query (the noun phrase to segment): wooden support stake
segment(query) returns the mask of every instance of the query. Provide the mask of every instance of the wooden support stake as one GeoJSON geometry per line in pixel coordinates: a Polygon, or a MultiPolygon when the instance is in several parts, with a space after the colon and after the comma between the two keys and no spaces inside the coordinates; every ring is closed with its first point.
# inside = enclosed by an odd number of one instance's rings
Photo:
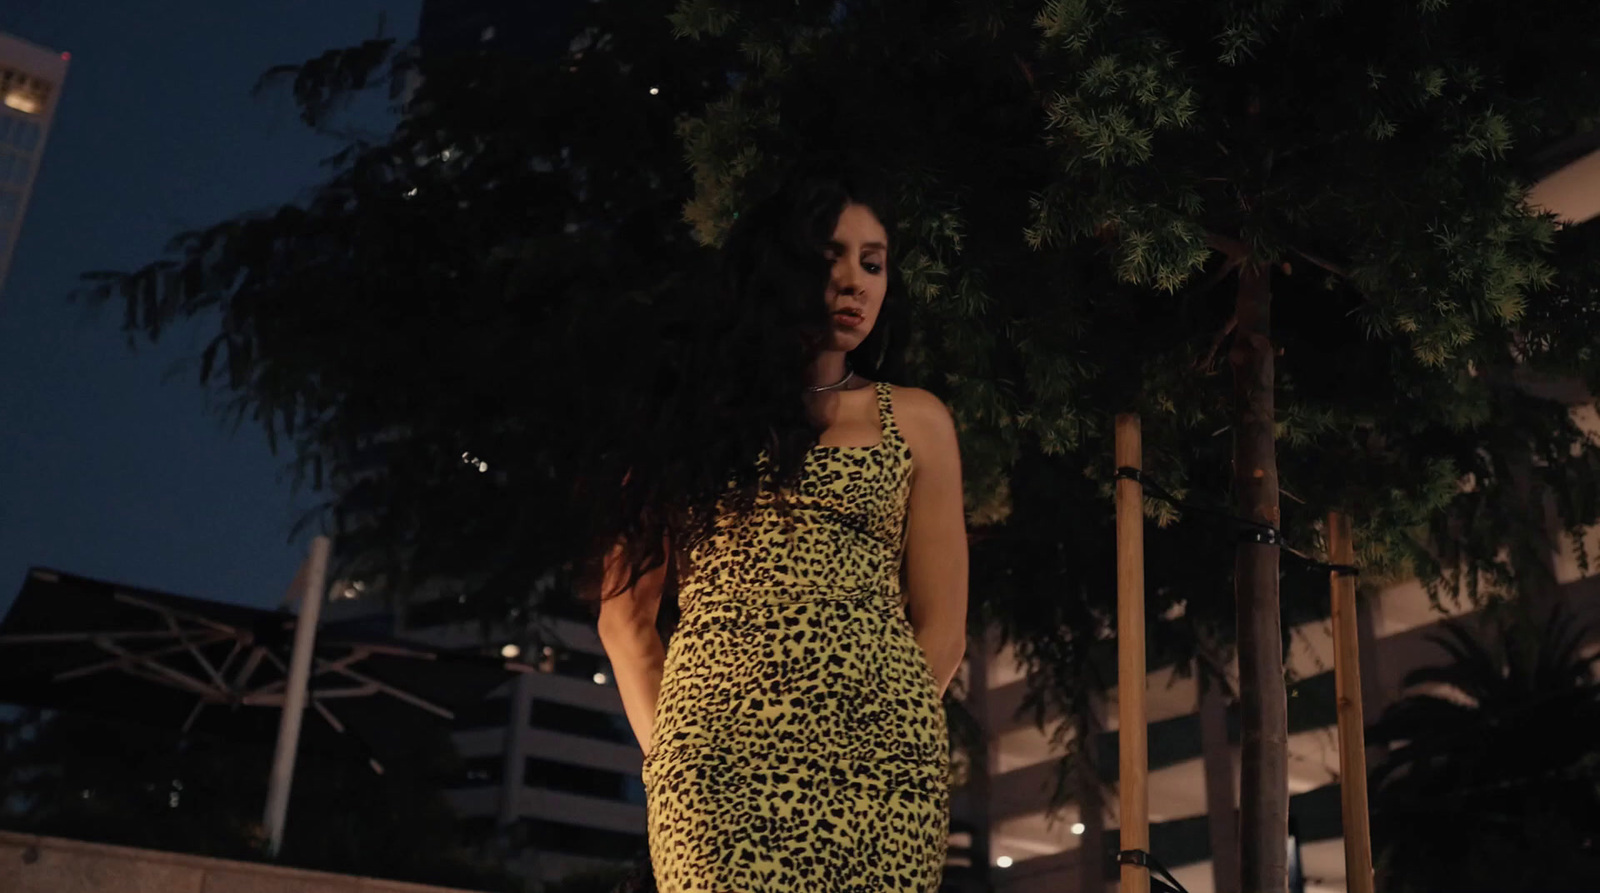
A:
{"type": "MultiPolygon", "coordinates": [[[[1147,776],[1148,771],[1147,738],[1145,626],[1144,605],[1143,492],[1141,483],[1121,477],[1116,483],[1115,499],[1117,540],[1118,617],[1117,637],[1118,651],[1120,806],[1120,850],[1149,850],[1147,776]]],[[[1115,421],[1115,466],[1142,469],[1141,425],[1138,414],[1119,414],[1115,421]]],[[[1120,867],[1120,893],[1150,893],[1150,879],[1147,867],[1125,864],[1120,867]]]]}
{"type": "MultiPolygon", "coordinates": [[[[1335,571],[1330,576],[1342,810],[1347,887],[1350,893],[1372,893],[1374,888],[1369,820],[1360,662],[1355,576],[1335,571]]],[[[1350,566],[1354,564],[1354,553],[1349,516],[1333,511],[1328,517],[1327,536],[1331,564],[1350,566]]]]}

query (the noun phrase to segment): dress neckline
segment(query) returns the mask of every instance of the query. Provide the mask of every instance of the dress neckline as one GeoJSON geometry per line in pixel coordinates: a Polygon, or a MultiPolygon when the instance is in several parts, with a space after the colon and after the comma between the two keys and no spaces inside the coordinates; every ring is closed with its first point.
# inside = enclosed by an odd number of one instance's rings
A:
{"type": "Polygon", "coordinates": [[[839,452],[865,451],[869,452],[881,450],[889,441],[894,426],[889,386],[888,382],[876,381],[871,385],[876,392],[879,421],[879,441],[870,445],[830,445],[816,444],[810,449],[814,451],[823,450],[839,452]]]}

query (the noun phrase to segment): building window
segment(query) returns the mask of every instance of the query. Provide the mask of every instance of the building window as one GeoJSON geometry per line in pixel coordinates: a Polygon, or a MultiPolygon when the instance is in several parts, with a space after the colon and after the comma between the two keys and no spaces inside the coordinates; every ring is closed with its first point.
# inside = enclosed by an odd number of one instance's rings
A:
{"type": "Polygon", "coordinates": [[[29,161],[24,157],[10,152],[0,151],[0,188],[9,185],[22,185],[28,176],[30,167],[29,161]]]}
{"type": "Polygon", "coordinates": [[[524,784],[532,787],[645,806],[644,790],[641,779],[635,774],[577,765],[536,758],[528,758],[525,765],[524,784]]]}
{"type": "Polygon", "coordinates": [[[633,743],[635,739],[626,718],[620,714],[536,698],[532,700],[530,720],[531,727],[581,736],[621,744],[633,743]]]}
{"type": "Polygon", "coordinates": [[[14,69],[0,69],[0,105],[24,114],[37,115],[42,114],[51,94],[51,84],[38,78],[34,78],[14,69]]]}
{"type": "Polygon", "coordinates": [[[491,727],[503,727],[508,725],[510,701],[508,697],[486,698],[458,709],[453,726],[459,730],[475,729],[491,727]]]}
{"type": "Polygon", "coordinates": [[[503,757],[496,755],[462,759],[459,774],[448,787],[455,788],[465,788],[487,786],[500,784],[503,778],[503,757]]]}
{"type": "Polygon", "coordinates": [[[554,648],[553,652],[540,668],[558,675],[592,681],[597,673],[603,673],[610,677],[610,668],[608,660],[602,656],[567,648],[554,648]]]}
{"type": "Polygon", "coordinates": [[[525,844],[541,851],[621,861],[630,860],[640,855],[647,846],[647,835],[606,830],[546,820],[526,819],[519,823],[525,835],[525,844]]]}
{"type": "Polygon", "coordinates": [[[37,146],[42,131],[39,125],[32,121],[20,119],[7,114],[0,113],[0,146],[8,146],[25,154],[31,154],[37,146]]]}

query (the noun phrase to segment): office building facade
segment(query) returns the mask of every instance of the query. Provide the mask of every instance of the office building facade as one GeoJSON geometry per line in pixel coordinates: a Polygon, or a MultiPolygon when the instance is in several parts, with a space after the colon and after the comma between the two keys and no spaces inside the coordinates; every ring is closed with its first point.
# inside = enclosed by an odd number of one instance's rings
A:
{"type": "MultiPolygon", "coordinates": [[[[1118,737],[1118,690],[1100,692],[1098,716],[1102,730],[1090,744],[1099,777],[1109,783],[1098,816],[1075,801],[1055,811],[1048,806],[1062,752],[1050,739],[1062,717],[1050,717],[1042,730],[1021,708],[1027,682],[1015,652],[993,637],[969,647],[968,682],[967,705],[984,729],[989,759],[978,769],[982,782],[957,791],[952,807],[956,822],[985,829],[989,849],[972,857],[985,862],[997,893],[1109,893],[1116,888],[1118,737]]],[[[1236,704],[1201,689],[1193,672],[1153,666],[1147,678],[1149,849],[1191,893],[1216,893],[1237,888],[1238,717],[1236,704]]],[[[1321,619],[1293,627],[1285,662],[1288,679],[1288,764],[1292,865],[1298,869],[1305,893],[1344,893],[1346,885],[1331,620],[1321,619]]],[[[1394,582],[1361,595],[1358,612],[1362,711],[1369,728],[1403,693],[1403,680],[1413,669],[1449,664],[1452,656],[1432,639],[1448,617],[1474,623],[1476,614],[1467,604],[1434,603],[1415,579],[1394,582]]],[[[1560,544],[1548,558],[1556,588],[1537,597],[1547,605],[1560,604],[1582,624],[1600,624],[1600,572],[1582,567],[1575,549],[1556,532],[1560,544]]],[[[1584,395],[1570,403],[1575,420],[1593,435],[1600,436],[1594,398],[1584,395]]],[[[1600,529],[1587,532],[1588,554],[1600,547],[1600,529]]],[[[1237,663],[1228,667],[1230,688],[1237,690],[1237,663]]],[[[1367,750],[1369,770],[1383,751],[1367,750]]],[[[1600,639],[1586,643],[1589,653],[1600,653],[1600,639]]]]}

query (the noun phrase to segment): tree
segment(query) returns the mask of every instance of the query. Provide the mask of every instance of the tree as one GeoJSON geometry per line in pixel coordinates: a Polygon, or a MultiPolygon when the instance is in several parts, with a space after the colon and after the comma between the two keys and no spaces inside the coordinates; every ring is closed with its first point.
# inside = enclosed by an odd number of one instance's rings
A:
{"type": "MultiPolygon", "coordinates": [[[[515,616],[565,555],[565,472],[606,442],[605,393],[649,368],[653,301],[787,161],[807,149],[847,147],[887,161],[908,215],[896,240],[914,304],[913,368],[953,409],[961,426],[974,542],[974,625],[995,623],[1029,663],[1032,706],[1070,716],[1112,631],[1109,510],[1111,417],[1139,410],[1151,476],[1194,505],[1264,521],[1309,552],[1330,507],[1355,517],[1365,573],[1419,573],[1439,595],[1510,589],[1541,573],[1546,497],[1569,532],[1596,520],[1600,457],[1561,404],[1518,386],[1528,370],[1597,382],[1594,227],[1558,229],[1522,204],[1537,148],[1592,125],[1591,9],[1574,3],[1509,14],[1490,4],[1056,2],[688,2],[678,5],[669,41],[658,4],[594,4],[594,43],[552,65],[470,59],[428,63],[410,116],[387,145],[352,145],[313,204],[180,237],[169,261],[99,280],[99,295],[128,305],[130,331],[156,335],[165,321],[221,307],[229,392],[269,430],[291,435],[313,481],[322,462],[350,574],[387,572],[398,590],[449,580],[487,617],[515,616]],[[1217,359],[1226,356],[1236,374],[1223,386],[1217,359]]],[[[1235,542],[1232,527],[1151,500],[1150,585],[1154,659],[1184,660],[1200,640],[1229,640],[1241,605],[1247,691],[1247,889],[1282,889],[1285,804],[1280,626],[1318,610],[1325,580],[1286,574],[1278,608],[1277,545],[1235,542]]],[[[335,54],[292,72],[312,124],[395,53],[386,44],[335,54]]]]}
{"type": "Polygon", "coordinates": [[[308,126],[334,133],[344,101],[359,91],[389,87],[404,112],[395,130],[380,141],[353,140],[328,160],[330,179],[307,200],[174,236],[166,257],[136,270],[90,273],[83,292],[92,300],[122,303],[129,337],[158,338],[173,321],[215,313],[219,327],[198,361],[199,379],[226,396],[229,415],[261,425],[274,449],[287,442],[297,481],[326,495],[302,523],[327,523],[336,540],[334,573],[403,600],[419,593],[463,595],[463,613],[489,620],[526,621],[529,603],[555,591],[573,546],[571,475],[624,413],[613,411],[662,350],[650,299],[681,275],[699,252],[679,218],[688,183],[673,128],[675,113],[696,106],[721,75],[715,56],[654,40],[664,3],[585,4],[574,51],[550,59],[484,52],[429,57],[380,39],[267,73],[260,89],[289,84],[308,126]]]}
{"type": "MultiPolygon", "coordinates": [[[[1433,583],[1509,582],[1534,573],[1540,524],[1513,525],[1539,516],[1506,462],[1533,453],[1544,485],[1564,479],[1591,493],[1597,454],[1560,407],[1514,387],[1512,369],[1545,368],[1595,383],[1593,265],[1565,252],[1595,248],[1594,232],[1562,232],[1524,202],[1536,149],[1594,125],[1593,75],[1579,62],[1595,50],[1595,8],[1574,2],[1529,11],[1479,3],[1051,2],[1036,5],[903,2],[804,4],[683,0],[673,18],[679,34],[743,50],[748,77],[685,128],[698,186],[689,214],[708,243],[764,179],[753,159],[775,159],[849,135],[852,145],[892,161],[913,214],[903,234],[915,243],[904,265],[919,307],[927,384],[946,395],[962,420],[972,464],[974,522],[1000,515],[1031,450],[1104,481],[1110,415],[1135,408],[1143,414],[1150,467],[1248,519],[1255,534],[1236,545],[1233,578],[1242,700],[1242,862],[1245,890],[1282,890],[1286,884],[1287,760],[1278,531],[1305,544],[1328,508],[1355,516],[1368,569],[1413,569],[1433,583]],[[1306,514],[1284,518],[1279,481],[1291,483],[1306,514]],[[1225,347],[1232,388],[1212,381],[1213,360],[1225,347]],[[1205,444],[1219,431],[1233,432],[1231,456],[1205,444]],[[1507,442],[1508,452],[1477,453],[1486,442],[1507,442]]],[[[1567,528],[1596,521],[1594,506],[1553,491],[1567,528]]]]}
{"type": "MultiPolygon", "coordinates": [[[[272,741],[244,742],[199,735],[183,735],[130,722],[30,710],[0,729],[0,784],[7,795],[0,805],[0,821],[13,830],[232,859],[271,861],[261,820],[272,756],[272,741]]],[[[381,776],[350,754],[301,750],[279,863],[306,868],[484,890],[521,891],[522,881],[473,855],[442,792],[443,784],[459,774],[456,755],[445,730],[423,723],[411,727],[381,776]]]]}
{"type": "Polygon", "coordinates": [[[1503,612],[1482,638],[1457,621],[1429,638],[1449,655],[1450,663],[1413,670],[1404,681],[1410,693],[1389,707],[1370,731],[1372,742],[1388,746],[1387,757],[1372,769],[1373,831],[1384,890],[1518,891],[1595,889],[1600,883],[1600,675],[1594,672],[1600,655],[1583,656],[1597,629],[1580,629],[1565,612],[1553,613],[1540,628],[1523,612],[1503,612]]]}

